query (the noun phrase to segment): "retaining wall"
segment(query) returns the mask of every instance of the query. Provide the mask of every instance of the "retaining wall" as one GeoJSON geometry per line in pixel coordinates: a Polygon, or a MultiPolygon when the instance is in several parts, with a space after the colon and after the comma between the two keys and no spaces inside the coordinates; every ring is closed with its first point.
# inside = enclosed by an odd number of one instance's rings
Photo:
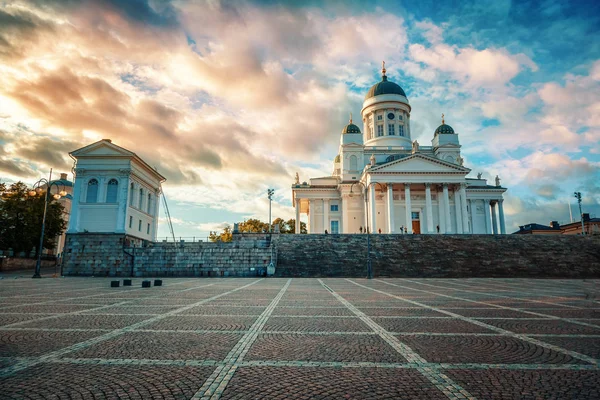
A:
{"type": "MultiPolygon", "coordinates": [[[[375,277],[477,277],[600,278],[600,236],[584,236],[558,235],[548,236],[526,235],[403,235],[371,234],[370,238],[372,270],[375,277]]],[[[276,241],[278,260],[275,275],[283,277],[364,277],[367,273],[367,235],[279,235],[276,241]]]]}

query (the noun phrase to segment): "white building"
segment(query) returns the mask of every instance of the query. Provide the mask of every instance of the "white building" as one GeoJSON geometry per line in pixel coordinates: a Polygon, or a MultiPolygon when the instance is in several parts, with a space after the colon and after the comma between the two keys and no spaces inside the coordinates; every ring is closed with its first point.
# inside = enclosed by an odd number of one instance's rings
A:
{"type": "Polygon", "coordinates": [[[71,216],[67,233],[123,233],[144,240],[156,240],[161,184],[166,179],[134,153],[114,144],[108,138],[97,142],[69,153],[75,161],[75,175],[71,216]]]}
{"type": "Polygon", "coordinates": [[[358,233],[368,228],[370,232],[393,233],[448,233],[506,234],[503,207],[503,193],[507,190],[501,186],[498,176],[493,187],[478,175],[477,179],[466,178],[471,170],[463,166],[458,135],[442,118],[442,123],[435,131],[431,146],[421,146],[411,139],[410,117],[411,107],[404,91],[400,86],[388,80],[383,67],[381,81],[370,88],[364,100],[361,112],[363,130],[351,122],[342,130],[338,154],[335,158],[332,176],[309,179],[309,183],[300,183],[298,177],[292,188],[294,206],[296,210],[296,234],[300,226],[300,213],[306,213],[308,233],[358,233]]]}

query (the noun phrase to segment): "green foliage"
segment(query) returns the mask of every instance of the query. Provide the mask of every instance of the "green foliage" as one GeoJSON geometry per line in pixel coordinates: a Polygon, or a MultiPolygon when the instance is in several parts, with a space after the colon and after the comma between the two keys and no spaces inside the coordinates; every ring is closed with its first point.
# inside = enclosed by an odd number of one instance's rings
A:
{"type": "MultiPolygon", "coordinates": [[[[263,222],[257,219],[249,219],[249,220],[239,223],[238,228],[240,233],[260,233],[269,232],[269,225],[267,222],[263,222]]],[[[291,219],[285,222],[282,218],[277,218],[272,221],[273,231],[275,231],[275,226],[279,225],[280,234],[291,234],[295,233],[295,219],[291,219]]],[[[210,232],[209,240],[213,242],[221,241],[222,242],[232,242],[232,231],[231,226],[227,225],[222,232],[210,232]]],[[[301,233],[306,234],[307,232],[306,224],[301,221],[301,233]]]]}
{"type": "MultiPolygon", "coordinates": [[[[0,249],[7,249],[12,248],[15,252],[28,251],[39,246],[46,192],[29,197],[27,186],[22,182],[17,182],[8,187],[4,184],[0,184],[0,249]]],[[[65,231],[66,223],[62,217],[64,207],[50,196],[47,209],[43,247],[49,249],[54,247],[56,238],[65,231]]]]}

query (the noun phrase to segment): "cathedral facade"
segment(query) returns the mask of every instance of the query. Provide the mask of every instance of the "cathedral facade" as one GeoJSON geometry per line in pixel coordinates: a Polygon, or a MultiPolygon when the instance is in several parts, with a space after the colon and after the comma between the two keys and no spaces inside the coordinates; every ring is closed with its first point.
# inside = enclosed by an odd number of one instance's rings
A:
{"type": "Polygon", "coordinates": [[[307,228],[309,233],[359,233],[368,231],[372,233],[457,234],[505,234],[503,203],[503,194],[506,190],[497,176],[492,186],[478,174],[477,178],[466,178],[471,170],[463,165],[458,134],[442,119],[442,124],[436,129],[430,146],[422,146],[411,138],[410,117],[411,107],[404,91],[399,85],[388,80],[384,66],[382,70],[382,80],[371,87],[365,97],[361,111],[362,129],[350,119],[349,124],[343,128],[340,139],[339,152],[334,161],[332,176],[313,178],[301,184],[297,176],[292,188],[293,202],[296,213],[296,233],[299,233],[301,213],[307,214],[307,228]]]}

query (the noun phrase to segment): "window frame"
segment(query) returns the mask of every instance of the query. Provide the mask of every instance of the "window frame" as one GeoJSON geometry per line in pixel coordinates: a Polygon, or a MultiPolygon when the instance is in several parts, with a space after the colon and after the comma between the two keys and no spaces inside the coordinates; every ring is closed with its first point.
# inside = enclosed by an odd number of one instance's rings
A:
{"type": "Polygon", "coordinates": [[[112,203],[110,204],[118,203],[118,197],[119,186],[120,184],[117,178],[110,178],[107,184],[107,187],[105,201],[107,203],[112,203]],[[116,190],[114,193],[114,201],[109,201],[109,192],[110,194],[109,188],[114,187],[116,186],[116,190]],[[111,182],[115,182],[115,184],[111,184],[111,182]]]}
{"type": "Polygon", "coordinates": [[[89,204],[93,204],[98,203],[99,185],[99,180],[96,178],[90,178],[88,181],[86,189],[86,200],[85,202],[89,204]],[[90,202],[90,188],[91,186],[95,187],[95,197],[92,202],[91,200],[90,202]],[[92,182],[96,182],[93,185],[92,182]]]}

